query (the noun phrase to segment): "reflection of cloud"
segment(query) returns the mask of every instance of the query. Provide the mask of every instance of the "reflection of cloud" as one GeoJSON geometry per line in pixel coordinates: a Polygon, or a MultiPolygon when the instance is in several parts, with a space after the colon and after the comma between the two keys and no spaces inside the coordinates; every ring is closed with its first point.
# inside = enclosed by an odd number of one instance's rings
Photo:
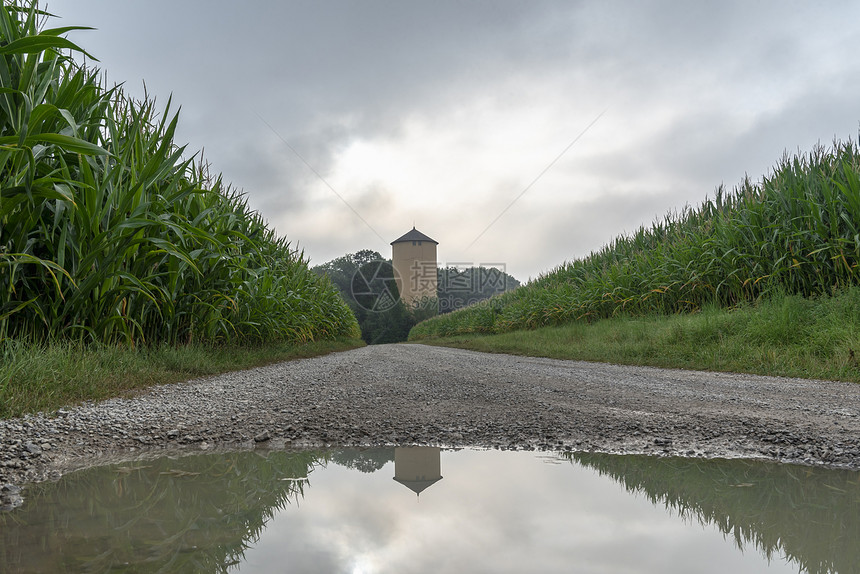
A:
{"type": "Polygon", "coordinates": [[[775,561],[769,568],[764,558],[738,552],[717,532],[670,516],[644,498],[626,494],[621,486],[579,466],[543,464],[531,453],[459,451],[441,453],[446,478],[423,492],[418,502],[413,493],[391,480],[392,464],[370,475],[332,466],[314,474],[301,505],[285,509],[272,522],[255,547],[247,553],[249,564],[259,563],[262,555],[273,564],[290,565],[290,571],[305,571],[307,556],[314,556],[313,571],[350,572],[357,570],[376,573],[445,572],[731,572],[795,571],[775,561]]]}

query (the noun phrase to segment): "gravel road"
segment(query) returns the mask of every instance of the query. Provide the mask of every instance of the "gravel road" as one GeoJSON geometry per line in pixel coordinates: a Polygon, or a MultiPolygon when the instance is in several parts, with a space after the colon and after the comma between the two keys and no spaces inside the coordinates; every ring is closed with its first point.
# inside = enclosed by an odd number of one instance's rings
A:
{"type": "MultiPolygon", "coordinates": [[[[490,354],[421,345],[380,345],[155,388],[134,397],[70,407],[51,413],[0,421],[0,485],[13,485],[55,478],[67,471],[105,461],[176,450],[423,444],[523,449],[579,450],[705,457],[755,457],[803,464],[860,469],[860,384],[635,367],[490,354]]],[[[18,496],[16,486],[4,486],[0,506],[13,504],[18,496]]]]}

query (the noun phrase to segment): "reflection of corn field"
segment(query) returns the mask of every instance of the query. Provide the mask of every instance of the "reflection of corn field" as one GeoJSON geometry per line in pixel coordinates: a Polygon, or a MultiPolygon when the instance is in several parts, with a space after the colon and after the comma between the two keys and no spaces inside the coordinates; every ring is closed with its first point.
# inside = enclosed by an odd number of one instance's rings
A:
{"type": "Polygon", "coordinates": [[[432,319],[413,329],[412,338],[476,332],[500,332],[582,320],[589,321],[625,313],[637,315],[691,311],[708,304],[731,306],[778,291],[806,296],[825,294],[860,283],[860,152],[855,142],[835,143],[832,149],[820,147],[807,154],[783,158],[771,175],[756,185],[747,179],[729,195],[719,188],[714,199],[707,199],[697,210],[685,209],[627,237],[622,237],[584,259],[566,263],[520,289],[490,299],[490,303],[432,319]]]}
{"type": "Polygon", "coordinates": [[[705,460],[608,455],[592,453],[569,454],[571,460],[615,479],[632,492],[644,495],[654,504],[660,503],[687,519],[695,519],[703,524],[713,524],[724,534],[733,538],[740,549],[751,543],[771,560],[784,556],[798,565],[800,571],[815,574],[856,572],[860,559],[860,547],[856,544],[860,533],[860,473],[738,460],[705,460]]]}
{"type": "Polygon", "coordinates": [[[195,340],[302,341],[344,334],[358,336],[356,321],[333,287],[310,272],[301,254],[269,228],[259,214],[249,209],[242,195],[209,175],[204,163],[187,159],[173,141],[178,115],[170,113],[170,103],[159,113],[153,100],[133,101],[118,87],[107,89],[97,71],[77,65],[64,51],[81,51],[62,36],[70,28],[44,29],[36,2],[4,0],[0,13],[0,341],[10,336],[42,340],[60,335],[109,342],[186,342],[195,340]]]}
{"type": "Polygon", "coordinates": [[[326,463],[327,456],[317,453],[272,452],[264,456],[253,453],[216,454],[174,459],[169,458],[89,469],[64,477],[58,484],[40,484],[29,487],[24,507],[13,513],[0,515],[0,571],[60,572],[64,571],[207,572],[227,572],[230,565],[240,563],[248,546],[258,539],[267,523],[278,511],[301,500],[309,473],[317,466],[326,463]]]}

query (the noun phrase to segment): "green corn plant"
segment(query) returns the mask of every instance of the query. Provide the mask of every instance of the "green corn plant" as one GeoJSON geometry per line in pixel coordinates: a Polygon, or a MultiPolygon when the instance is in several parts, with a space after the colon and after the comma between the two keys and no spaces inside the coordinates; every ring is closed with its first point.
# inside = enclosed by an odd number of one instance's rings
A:
{"type": "Polygon", "coordinates": [[[133,345],[154,343],[304,341],[359,333],[355,319],[332,285],[309,271],[305,257],[269,228],[261,216],[249,208],[242,194],[212,175],[205,161],[173,142],[180,115],[171,111],[172,102],[158,109],[154,98],[132,99],[119,87],[106,87],[99,71],[79,65],[72,56],[86,53],[62,35],[77,28],[44,28],[50,17],[33,2],[6,0],[0,9],[0,338],[43,340],[60,337],[133,345]]]}

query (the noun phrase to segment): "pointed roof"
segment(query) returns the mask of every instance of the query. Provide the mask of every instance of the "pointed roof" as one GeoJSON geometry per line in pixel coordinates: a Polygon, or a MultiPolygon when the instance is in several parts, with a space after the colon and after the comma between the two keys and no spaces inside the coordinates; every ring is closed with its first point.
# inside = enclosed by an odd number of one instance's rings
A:
{"type": "Polygon", "coordinates": [[[438,242],[425,235],[419,231],[413,226],[412,230],[411,230],[399,238],[392,242],[391,241],[391,245],[401,242],[422,241],[428,241],[438,245],[438,242]]]}
{"type": "Polygon", "coordinates": [[[428,480],[406,480],[394,477],[395,481],[405,486],[414,492],[419,495],[425,489],[442,479],[441,475],[439,478],[428,480]]]}

